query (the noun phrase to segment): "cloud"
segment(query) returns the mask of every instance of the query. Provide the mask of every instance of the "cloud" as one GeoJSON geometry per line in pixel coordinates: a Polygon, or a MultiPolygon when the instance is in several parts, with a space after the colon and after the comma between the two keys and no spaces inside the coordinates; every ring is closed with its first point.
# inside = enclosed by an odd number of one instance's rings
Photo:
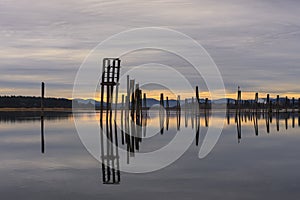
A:
{"type": "MultiPolygon", "coordinates": [[[[21,83],[24,89],[22,94],[35,93],[35,88],[30,88],[30,83],[26,79],[31,78],[31,82],[38,82],[45,80],[58,84],[50,90],[51,94],[62,94],[66,97],[71,97],[72,90],[70,86],[81,63],[90,50],[100,42],[113,34],[132,28],[148,26],[158,26],[172,28],[190,36],[205,47],[219,67],[228,91],[234,91],[237,85],[241,85],[245,90],[255,90],[261,88],[267,91],[280,91],[289,90],[300,94],[300,90],[297,86],[300,72],[298,64],[300,60],[298,53],[300,49],[299,43],[300,37],[299,6],[300,2],[290,0],[282,2],[280,1],[264,2],[256,0],[252,1],[239,1],[233,0],[224,2],[207,0],[198,1],[194,0],[181,1],[175,0],[140,1],[136,0],[118,1],[97,1],[91,0],[75,1],[67,0],[41,1],[27,0],[21,1],[13,0],[7,1],[0,1],[0,40],[1,44],[0,57],[0,80],[5,91],[11,91],[11,81],[21,83]],[[7,76],[12,78],[7,82],[7,76]],[[20,72],[24,78],[20,79],[20,72]],[[62,88],[69,88],[70,90],[64,89],[62,93],[62,88]],[[68,87],[62,87],[65,83],[68,87]],[[40,77],[31,77],[35,75],[40,77]]],[[[172,66],[172,61],[164,56],[164,60],[172,66]]]]}

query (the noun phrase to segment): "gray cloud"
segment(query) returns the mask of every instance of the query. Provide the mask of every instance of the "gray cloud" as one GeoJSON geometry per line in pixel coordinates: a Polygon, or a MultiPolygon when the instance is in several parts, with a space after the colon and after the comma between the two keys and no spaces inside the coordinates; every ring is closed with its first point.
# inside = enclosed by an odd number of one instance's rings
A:
{"type": "Polygon", "coordinates": [[[8,1],[2,0],[0,4],[0,40],[1,44],[0,57],[0,66],[1,94],[14,94],[21,91],[14,90],[10,85],[15,81],[22,84],[22,95],[37,93],[39,89],[32,88],[26,79],[39,83],[41,79],[49,82],[54,85],[50,94],[60,93],[67,97],[71,97],[72,91],[70,85],[74,80],[76,72],[88,52],[100,42],[113,34],[132,28],[148,26],[158,26],[172,28],[191,36],[205,47],[217,64],[223,76],[228,91],[234,91],[237,85],[241,85],[245,90],[256,90],[283,93],[289,91],[300,94],[300,88],[298,87],[300,70],[298,64],[300,60],[299,55],[300,25],[299,18],[300,2],[290,0],[284,1],[239,1],[233,0],[224,2],[203,0],[204,1],[188,0],[183,2],[174,0],[140,1],[135,0],[121,1],[96,1],[90,0],[76,1],[66,0],[42,1],[26,0],[22,1],[12,0],[8,1]],[[69,91],[59,92],[62,88],[70,88],[69,91]],[[23,79],[19,79],[15,77],[22,75],[23,79]],[[35,75],[40,78],[31,78],[35,75]],[[7,80],[8,75],[12,78],[7,80]]]}

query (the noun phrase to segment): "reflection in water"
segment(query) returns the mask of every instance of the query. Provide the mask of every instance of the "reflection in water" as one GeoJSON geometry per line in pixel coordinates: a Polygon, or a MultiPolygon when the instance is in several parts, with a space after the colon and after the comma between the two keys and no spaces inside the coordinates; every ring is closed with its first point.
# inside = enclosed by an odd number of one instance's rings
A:
{"type": "Polygon", "coordinates": [[[241,117],[241,112],[242,111],[238,110],[236,116],[237,131],[238,135],[238,142],[240,142],[241,138],[241,121],[242,115],[241,117]]]}
{"type": "MultiPolygon", "coordinates": [[[[273,118],[277,119],[276,120],[276,131],[279,132],[280,130],[280,122],[284,120],[284,126],[287,131],[289,127],[289,125],[293,128],[295,128],[296,120],[297,116],[298,118],[298,127],[300,127],[300,115],[295,113],[283,112],[276,112],[276,113],[260,111],[249,112],[247,111],[236,110],[235,113],[235,122],[237,126],[237,131],[238,139],[239,143],[242,137],[242,124],[249,125],[250,122],[253,122],[255,135],[258,136],[259,134],[259,128],[260,120],[264,120],[265,122],[265,128],[267,133],[271,133],[271,126],[273,123],[273,118]],[[290,123],[291,120],[291,125],[290,123]]],[[[231,114],[228,110],[226,116],[227,124],[230,125],[230,120],[233,116],[231,114]]]]}
{"type": "Polygon", "coordinates": [[[116,184],[120,183],[120,175],[119,164],[118,143],[118,137],[115,120],[112,124],[112,119],[111,112],[106,113],[106,124],[104,128],[103,124],[103,120],[100,121],[101,131],[100,137],[101,139],[101,143],[100,147],[101,149],[102,175],[102,179],[104,184],[116,184]],[[104,143],[104,131],[103,133],[105,127],[106,131],[106,133],[107,141],[105,145],[104,143]],[[113,129],[115,130],[113,134],[113,129]]]}
{"type": "MultiPolygon", "coordinates": [[[[254,135],[258,136],[261,131],[265,131],[271,134],[274,126],[274,130],[279,131],[283,129],[294,128],[300,127],[300,116],[298,112],[267,112],[260,110],[227,110],[226,119],[211,119],[210,111],[203,109],[202,110],[196,109],[197,105],[191,104],[189,108],[184,108],[183,112],[179,109],[172,109],[152,111],[151,115],[149,110],[144,109],[132,116],[130,110],[122,108],[119,112],[104,111],[102,118],[100,112],[96,117],[100,119],[101,159],[102,163],[101,166],[102,180],[104,184],[119,184],[121,179],[120,166],[119,148],[127,149],[127,161],[128,165],[131,157],[134,159],[136,151],[137,153],[143,144],[143,138],[147,138],[147,126],[149,130],[154,127],[158,127],[158,132],[166,136],[170,131],[175,130],[180,131],[181,120],[183,120],[185,126],[193,127],[195,136],[195,142],[196,146],[200,146],[202,134],[205,134],[206,127],[213,125],[208,122],[211,120],[225,120],[229,127],[234,120],[236,127],[238,143],[240,143],[242,139],[243,126],[253,127],[254,135]],[[298,126],[296,125],[298,120],[298,126]]],[[[46,121],[51,120],[57,120],[65,118],[73,120],[72,113],[63,112],[59,113],[47,112],[43,113],[35,112],[18,113],[0,112],[0,122],[5,123],[26,122],[40,120],[40,128],[41,152],[45,154],[45,133],[44,126],[46,121]]],[[[86,120],[91,120],[89,118],[82,117],[86,120]]]]}
{"type": "Polygon", "coordinates": [[[45,151],[45,146],[44,131],[44,115],[42,112],[41,117],[41,153],[43,153],[44,155],[45,151]]]}
{"type": "Polygon", "coordinates": [[[3,123],[27,123],[31,121],[40,121],[40,131],[41,153],[44,154],[45,152],[45,135],[44,126],[45,120],[52,121],[66,119],[73,119],[73,116],[71,112],[50,112],[40,111],[42,112],[36,111],[25,111],[27,112],[19,111],[1,111],[0,114],[0,122],[3,123]]]}
{"type": "Polygon", "coordinates": [[[253,113],[253,118],[252,118],[254,123],[255,135],[258,136],[258,130],[259,132],[258,123],[258,113],[256,112],[253,113]]]}
{"type": "MultiPolygon", "coordinates": [[[[120,182],[119,158],[118,145],[118,136],[121,135],[122,145],[125,145],[127,150],[127,162],[129,165],[130,157],[134,157],[136,151],[139,151],[142,142],[142,138],[146,137],[146,127],[148,126],[147,121],[149,117],[148,110],[143,110],[140,116],[131,116],[127,110],[123,108],[120,112],[121,119],[116,120],[117,116],[114,116],[114,120],[112,122],[109,112],[104,115],[107,133],[106,137],[109,139],[110,143],[106,144],[101,143],[102,169],[103,183],[115,184],[120,182]],[[116,125],[118,121],[121,125],[121,130],[119,130],[116,125]],[[115,144],[115,148],[114,150],[110,144],[115,144]],[[104,145],[108,149],[105,151],[104,145]]],[[[282,113],[278,112],[274,113],[255,110],[235,110],[235,115],[233,111],[227,110],[226,119],[229,125],[233,117],[235,121],[237,129],[237,135],[238,143],[240,143],[242,138],[242,125],[250,125],[252,122],[254,126],[254,132],[257,137],[259,134],[259,125],[265,123],[265,128],[267,133],[271,133],[271,126],[273,122],[273,117],[276,117],[276,130],[279,131],[280,121],[285,120],[285,127],[288,127],[289,121],[292,118],[292,127],[295,128],[295,114],[291,115],[288,113],[282,113]]],[[[185,125],[188,126],[190,120],[190,125],[195,131],[196,146],[199,146],[200,142],[200,137],[201,127],[208,127],[211,116],[207,109],[200,112],[200,110],[195,108],[193,103],[189,108],[184,111],[184,117],[185,125]]],[[[180,131],[181,114],[181,110],[173,110],[169,109],[165,110],[160,108],[157,112],[157,120],[160,134],[162,135],[170,130],[170,125],[176,124],[177,131],[180,131]]],[[[101,133],[101,139],[103,139],[103,133],[101,133]]],[[[155,119],[151,119],[151,121],[155,121],[155,119]]]]}

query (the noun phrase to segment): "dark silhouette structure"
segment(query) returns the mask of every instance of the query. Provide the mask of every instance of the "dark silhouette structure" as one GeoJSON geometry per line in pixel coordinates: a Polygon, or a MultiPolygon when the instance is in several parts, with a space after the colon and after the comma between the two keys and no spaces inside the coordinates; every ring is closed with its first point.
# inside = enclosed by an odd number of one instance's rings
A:
{"type": "Polygon", "coordinates": [[[41,123],[41,153],[45,154],[45,144],[44,129],[44,104],[45,88],[45,84],[43,81],[41,84],[41,116],[40,114],[41,121],[40,119],[41,123]]]}
{"type": "Polygon", "coordinates": [[[102,173],[102,180],[104,184],[120,184],[119,156],[118,151],[118,138],[116,122],[116,114],[113,123],[113,115],[112,108],[114,89],[115,89],[116,102],[118,98],[118,88],[120,73],[120,65],[121,61],[117,58],[103,58],[102,79],[101,83],[100,120],[100,127],[101,149],[102,173]],[[104,93],[106,90],[106,97],[105,101],[106,103],[105,118],[103,118],[104,114],[104,93]],[[107,126],[103,127],[103,120],[105,120],[107,126]],[[106,148],[103,147],[105,142],[106,141],[106,148]],[[107,140],[103,140],[105,136],[107,140]]]}

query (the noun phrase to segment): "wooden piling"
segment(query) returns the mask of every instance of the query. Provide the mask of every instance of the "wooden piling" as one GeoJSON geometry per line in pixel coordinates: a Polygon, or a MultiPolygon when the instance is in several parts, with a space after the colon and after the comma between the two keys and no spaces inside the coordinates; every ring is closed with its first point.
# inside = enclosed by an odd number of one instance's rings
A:
{"type": "Polygon", "coordinates": [[[44,102],[45,88],[45,84],[43,81],[41,84],[41,109],[43,112],[44,108],[44,102]]]}
{"type": "Polygon", "coordinates": [[[269,113],[270,100],[270,96],[271,95],[267,94],[266,107],[266,108],[268,111],[269,113]]]}
{"type": "Polygon", "coordinates": [[[139,109],[139,114],[141,118],[142,114],[142,90],[139,89],[138,93],[140,93],[138,95],[139,99],[138,97],[139,101],[138,103],[139,109]]]}
{"type": "MultiPolygon", "coordinates": [[[[118,102],[119,86],[119,79],[120,73],[119,73],[117,68],[121,69],[120,68],[120,66],[121,60],[119,59],[113,59],[113,72],[115,77],[113,77],[113,81],[115,85],[116,90],[115,91],[115,114],[114,119],[116,122],[117,118],[117,110],[118,102]]],[[[112,89],[113,91],[113,87],[112,85],[112,89]]]]}
{"type": "Polygon", "coordinates": [[[180,95],[178,95],[177,98],[177,107],[176,105],[177,109],[177,113],[176,111],[177,119],[177,130],[180,130],[181,118],[181,110],[180,99],[180,95]]]}
{"type": "Polygon", "coordinates": [[[204,115],[205,117],[205,126],[208,127],[208,98],[206,98],[205,101],[204,115]]]}
{"type": "Polygon", "coordinates": [[[298,98],[298,112],[300,115],[300,98],[298,98]]]}
{"type": "Polygon", "coordinates": [[[169,108],[169,100],[167,96],[166,98],[166,109],[168,112],[169,108]]]}
{"type": "Polygon", "coordinates": [[[231,109],[230,108],[230,101],[227,97],[227,110],[231,109]]]}
{"type": "Polygon", "coordinates": [[[134,115],[135,109],[134,111],[135,107],[135,101],[134,90],[134,86],[135,82],[134,80],[130,80],[130,90],[131,102],[130,100],[131,107],[130,105],[131,111],[131,118],[134,119],[134,115]]]}
{"type": "Polygon", "coordinates": [[[129,110],[130,110],[130,82],[129,75],[127,75],[127,89],[126,104],[126,109],[129,110]]]}
{"type": "Polygon", "coordinates": [[[288,102],[289,100],[287,96],[286,95],[285,104],[285,110],[286,114],[288,110],[288,102]]]}
{"type": "Polygon", "coordinates": [[[196,98],[199,109],[200,109],[200,103],[199,90],[197,85],[196,88],[196,98]]]}
{"type": "Polygon", "coordinates": [[[236,105],[238,110],[239,109],[240,111],[241,107],[241,97],[242,93],[239,86],[238,87],[238,91],[236,105]]]}
{"type": "Polygon", "coordinates": [[[258,93],[256,93],[255,96],[255,110],[256,114],[258,110],[258,96],[259,98],[258,93]]]}
{"type": "Polygon", "coordinates": [[[45,116],[41,115],[41,153],[44,154],[45,150],[45,145],[44,130],[44,117],[45,116]]]}
{"type": "Polygon", "coordinates": [[[292,113],[294,113],[295,109],[295,98],[293,96],[292,101],[292,113]]]}
{"type": "MultiPolygon", "coordinates": [[[[126,95],[122,94],[121,110],[121,115],[120,119],[121,123],[121,136],[123,146],[124,144],[124,140],[125,142],[124,135],[124,127],[123,123],[124,119],[124,109],[127,109],[125,108],[126,106],[125,100],[125,96],[126,95]]],[[[126,114],[126,111],[125,112],[126,114]]]]}
{"type": "Polygon", "coordinates": [[[41,123],[41,153],[44,154],[45,150],[45,144],[44,129],[44,104],[45,88],[45,84],[43,81],[41,84],[41,113],[40,117],[41,123]]]}
{"type": "Polygon", "coordinates": [[[140,104],[139,106],[140,100],[140,93],[139,84],[136,84],[135,88],[135,92],[134,96],[135,100],[135,104],[134,104],[136,115],[136,119],[137,119],[136,121],[137,123],[140,117],[140,104]]]}
{"type": "Polygon", "coordinates": [[[162,92],[160,95],[160,104],[164,109],[164,94],[162,92]]]}
{"type": "Polygon", "coordinates": [[[229,103],[229,99],[227,99],[227,105],[226,114],[227,120],[227,124],[230,125],[230,110],[229,103]]]}
{"type": "Polygon", "coordinates": [[[146,93],[144,93],[143,96],[144,106],[143,104],[144,109],[148,110],[147,109],[147,102],[146,93]]]}
{"type": "Polygon", "coordinates": [[[208,108],[208,98],[206,98],[205,101],[205,110],[209,109],[208,108]]]}
{"type": "Polygon", "coordinates": [[[267,105],[268,113],[272,113],[272,103],[270,99],[270,95],[268,93],[267,95],[267,105]]]}
{"type": "Polygon", "coordinates": [[[280,107],[280,100],[279,102],[280,98],[278,94],[277,96],[276,105],[276,112],[279,113],[280,107]]]}
{"type": "Polygon", "coordinates": [[[177,98],[177,106],[176,104],[177,110],[179,110],[181,109],[180,102],[180,95],[178,95],[177,98]]]}

